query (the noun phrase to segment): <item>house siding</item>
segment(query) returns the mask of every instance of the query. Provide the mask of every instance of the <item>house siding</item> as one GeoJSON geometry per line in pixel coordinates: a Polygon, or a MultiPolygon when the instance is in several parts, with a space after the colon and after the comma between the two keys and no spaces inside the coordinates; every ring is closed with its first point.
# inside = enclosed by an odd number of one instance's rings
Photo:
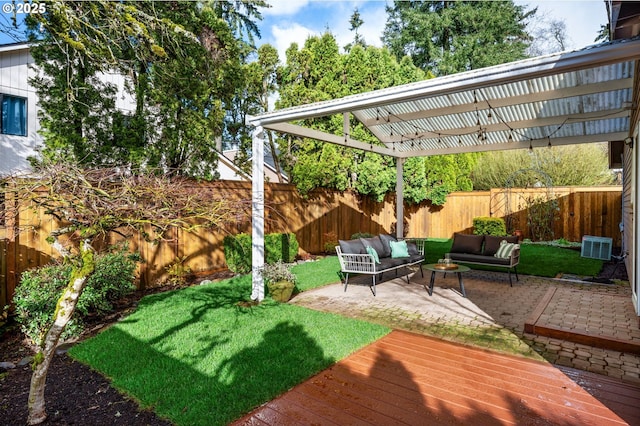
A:
{"type": "Polygon", "coordinates": [[[27,136],[8,135],[0,134],[0,176],[6,174],[13,173],[29,168],[27,158],[35,154],[35,149],[42,141],[39,131],[39,126],[37,118],[37,98],[34,88],[27,82],[34,74],[33,69],[29,66],[35,62],[29,53],[28,44],[19,44],[0,47],[0,93],[27,99],[27,136]]]}

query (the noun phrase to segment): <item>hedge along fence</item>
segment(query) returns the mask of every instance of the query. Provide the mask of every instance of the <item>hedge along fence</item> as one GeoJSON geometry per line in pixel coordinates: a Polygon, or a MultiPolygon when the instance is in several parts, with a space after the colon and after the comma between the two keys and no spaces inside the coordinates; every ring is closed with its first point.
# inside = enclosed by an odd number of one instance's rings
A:
{"type": "MultiPolygon", "coordinates": [[[[233,272],[243,274],[250,272],[252,268],[252,237],[246,233],[233,236],[225,236],[223,241],[225,258],[228,268],[233,272]]],[[[295,233],[273,233],[265,235],[265,263],[269,264],[273,264],[280,260],[286,263],[293,262],[298,254],[299,246],[295,233]]]]}
{"type": "MultiPolygon", "coordinates": [[[[307,198],[302,197],[292,185],[267,183],[265,187],[265,233],[295,233],[301,253],[323,253],[328,239],[346,239],[358,232],[377,234],[395,230],[395,194],[389,194],[382,203],[347,192],[320,190],[312,191],[307,198]]],[[[131,249],[139,251],[144,261],[138,271],[140,288],[158,286],[168,279],[167,269],[178,260],[195,273],[226,268],[223,244],[224,236],[251,232],[250,217],[239,214],[237,220],[227,226],[227,233],[220,230],[203,230],[196,234],[180,231],[172,231],[171,240],[156,244],[147,243],[141,236],[133,235],[127,238],[131,249]]],[[[410,237],[450,238],[454,232],[473,233],[473,219],[477,217],[503,217],[505,211],[510,211],[519,225],[526,224],[526,210],[516,195],[518,190],[525,196],[535,194],[536,189],[519,190],[512,188],[509,200],[512,205],[506,210],[504,190],[453,193],[449,195],[444,206],[433,206],[427,202],[416,205],[406,205],[404,218],[406,235],[410,237]]],[[[619,224],[621,220],[621,186],[590,188],[568,187],[554,187],[553,192],[558,204],[558,218],[554,222],[554,238],[564,238],[570,241],[580,241],[583,235],[612,237],[616,246],[620,244],[619,224]]],[[[29,268],[46,264],[55,254],[45,239],[55,224],[50,217],[26,211],[17,221],[21,224],[33,224],[34,230],[16,235],[12,226],[0,227],[0,238],[5,237],[4,250],[0,252],[0,264],[4,269],[0,274],[0,306],[6,304],[11,298],[20,273],[29,268]]],[[[251,197],[251,182],[220,181],[211,184],[219,196],[248,201],[251,197]]],[[[105,245],[123,240],[121,236],[111,235],[105,245]]],[[[529,237],[527,227],[522,225],[521,229],[524,239],[529,237]]]]}

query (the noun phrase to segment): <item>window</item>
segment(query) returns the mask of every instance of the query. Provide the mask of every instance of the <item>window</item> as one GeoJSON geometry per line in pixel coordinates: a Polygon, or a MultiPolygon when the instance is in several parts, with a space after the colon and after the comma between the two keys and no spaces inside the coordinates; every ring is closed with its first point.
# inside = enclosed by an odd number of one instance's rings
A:
{"type": "Polygon", "coordinates": [[[0,129],[0,133],[10,135],[27,136],[27,123],[26,98],[4,95],[0,95],[1,104],[0,129]]]}

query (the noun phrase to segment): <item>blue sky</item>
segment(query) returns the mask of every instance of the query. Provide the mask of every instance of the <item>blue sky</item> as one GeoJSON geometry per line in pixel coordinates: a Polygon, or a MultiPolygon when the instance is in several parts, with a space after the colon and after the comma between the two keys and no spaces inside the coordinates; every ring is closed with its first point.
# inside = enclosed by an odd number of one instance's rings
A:
{"type": "MultiPolygon", "coordinates": [[[[266,0],[275,6],[263,11],[263,20],[259,25],[263,37],[258,43],[269,43],[275,46],[280,53],[280,59],[284,61],[284,53],[293,41],[302,45],[308,36],[321,34],[328,29],[337,39],[339,47],[353,41],[353,34],[349,29],[349,20],[356,6],[364,23],[359,31],[369,45],[381,46],[380,38],[386,22],[385,6],[389,2],[382,0],[356,1],[340,0],[266,0]]],[[[603,0],[548,1],[515,1],[519,5],[529,5],[528,9],[538,6],[538,15],[545,14],[551,19],[564,20],[569,34],[569,49],[579,48],[593,44],[601,25],[607,22],[606,6],[603,0]]]]}
{"type": "MultiPolygon", "coordinates": [[[[293,41],[302,45],[308,36],[320,34],[327,30],[334,34],[341,47],[353,40],[353,35],[349,28],[349,20],[355,8],[358,8],[364,23],[359,32],[368,44],[378,46],[382,45],[380,40],[386,19],[385,7],[388,1],[379,0],[266,0],[274,6],[263,11],[263,21],[259,23],[262,37],[257,44],[269,43],[275,46],[280,53],[280,58],[284,61],[284,53],[293,41]]],[[[607,22],[605,2],[601,0],[565,0],[547,1],[516,1],[517,4],[529,5],[529,9],[538,5],[538,14],[546,13],[550,18],[564,20],[570,37],[569,48],[579,48],[592,44],[601,25],[607,22]]],[[[0,33],[0,44],[14,41],[0,33]]],[[[11,0],[0,0],[0,6],[6,6],[11,0]]],[[[9,16],[5,13],[0,13],[0,19],[6,20],[9,16]]]]}

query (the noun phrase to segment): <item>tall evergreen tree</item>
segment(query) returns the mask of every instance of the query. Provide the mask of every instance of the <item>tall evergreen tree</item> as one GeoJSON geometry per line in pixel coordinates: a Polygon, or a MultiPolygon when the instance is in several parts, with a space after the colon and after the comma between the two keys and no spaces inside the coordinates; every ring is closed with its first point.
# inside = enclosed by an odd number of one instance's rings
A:
{"type": "Polygon", "coordinates": [[[388,17],[383,36],[384,43],[398,59],[406,55],[411,57],[415,65],[438,76],[446,75],[508,62],[524,58],[530,37],[525,31],[526,21],[536,10],[526,11],[524,6],[516,6],[513,1],[395,1],[393,5],[386,8],[388,17]]]}
{"type": "Polygon", "coordinates": [[[359,45],[366,48],[366,43],[363,37],[359,32],[359,29],[364,23],[358,10],[356,7],[349,21],[350,25],[350,31],[354,31],[354,38],[353,42],[346,45],[345,47],[345,51],[349,51],[354,45],[359,45]]]}

